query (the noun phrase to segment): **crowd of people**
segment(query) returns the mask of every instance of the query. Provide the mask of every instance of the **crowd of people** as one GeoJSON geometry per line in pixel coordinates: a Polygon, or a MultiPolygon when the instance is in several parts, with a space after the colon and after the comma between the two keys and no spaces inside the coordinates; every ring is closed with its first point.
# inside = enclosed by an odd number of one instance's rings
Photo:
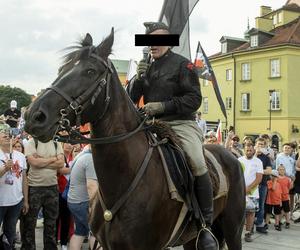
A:
{"type": "MultiPolygon", "coordinates": [[[[8,250],[14,248],[17,221],[20,219],[21,249],[28,250],[36,249],[35,234],[36,221],[42,208],[44,222],[44,232],[43,237],[44,249],[55,250],[59,241],[63,250],[67,249],[68,241],[70,250],[80,249],[84,240],[90,233],[88,223],[89,201],[97,191],[98,184],[89,146],[62,144],[52,141],[44,143],[31,138],[23,130],[24,121],[21,112],[17,111],[17,103],[14,99],[10,104],[10,108],[4,115],[7,122],[0,125],[0,222],[2,229],[0,244],[5,244],[8,250]]],[[[221,142],[213,131],[209,131],[199,112],[194,122],[194,114],[201,104],[202,97],[199,85],[199,76],[194,65],[185,58],[171,51],[169,46],[150,46],[152,63],[143,60],[138,64],[136,77],[130,82],[127,91],[133,102],[138,104],[142,96],[145,103],[143,109],[147,115],[163,120],[172,128],[182,142],[182,146],[192,163],[190,167],[195,180],[194,187],[195,195],[202,214],[202,220],[197,237],[197,248],[202,249],[218,249],[217,243],[210,229],[213,221],[213,191],[202,148],[203,134],[205,143],[217,144],[221,142]]],[[[250,242],[255,228],[258,233],[267,234],[271,215],[275,217],[275,229],[280,231],[282,227],[282,217],[285,216],[285,229],[289,228],[295,192],[299,192],[300,161],[295,144],[285,143],[280,152],[270,144],[269,135],[262,135],[254,141],[252,137],[246,137],[240,142],[239,136],[230,128],[224,147],[240,161],[243,169],[246,189],[246,226],[245,240],[250,242]]],[[[146,22],[146,35],[166,35],[170,34],[167,26],[163,23],[146,22]]],[[[91,235],[90,244],[95,240],[91,235]]]]}
{"type": "MultiPolygon", "coordinates": [[[[270,145],[270,138],[268,134],[263,134],[254,140],[249,136],[245,136],[241,142],[239,136],[231,129],[228,133],[223,146],[230,151],[241,163],[243,167],[246,189],[246,227],[245,240],[250,243],[253,239],[252,236],[254,232],[254,226],[256,232],[263,234],[268,234],[268,230],[270,222],[270,218],[274,216],[274,228],[278,231],[282,230],[284,220],[284,229],[290,229],[290,222],[293,217],[294,199],[295,193],[300,194],[300,162],[297,142],[284,143],[280,152],[276,145],[270,145]]],[[[213,131],[204,133],[205,137],[204,143],[209,144],[218,144],[217,134],[213,131]]],[[[201,120],[201,113],[195,117],[200,129],[206,128],[205,120],[201,120]]],[[[294,222],[299,224],[300,218],[295,218],[294,222]]]]}
{"type": "Polygon", "coordinates": [[[44,230],[43,237],[44,249],[58,249],[56,245],[60,244],[62,250],[70,249],[79,250],[86,239],[90,239],[90,244],[94,244],[94,239],[90,234],[88,223],[89,201],[94,195],[98,188],[98,184],[89,145],[74,145],[51,141],[44,143],[33,138],[29,135],[19,126],[22,115],[17,108],[17,102],[13,100],[8,112],[4,112],[5,119],[0,120],[0,224],[0,249],[13,250],[18,242],[23,250],[36,249],[35,232],[38,216],[42,213],[44,230]]]}

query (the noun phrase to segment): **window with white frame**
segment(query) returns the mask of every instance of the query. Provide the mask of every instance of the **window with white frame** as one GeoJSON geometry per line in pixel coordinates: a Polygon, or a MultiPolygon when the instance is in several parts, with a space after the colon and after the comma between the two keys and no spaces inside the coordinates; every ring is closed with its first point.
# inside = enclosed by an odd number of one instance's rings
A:
{"type": "Polygon", "coordinates": [[[223,42],[221,45],[221,52],[223,53],[227,53],[227,42],[223,42]]]}
{"type": "Polygon", "coordinates": [[[207,79],[203,79],[203,85],[204,87],[208,86],[208,80],[207,79]]]}
{"type": "Polygon", "coordinates": [[[249,111],[250,109],[250,93],[243,93],[242,96],[242,111],[249,111]]]}
{"type": "Polygon", "coordinates": [[[227,69],[226,72],[226,80],[228,81],[232,80],[232,69],[227,69]]]}
{"type": "Polygon", "coordinates": [[[280,110],[280,92],[278,91],[274,91],[273,93],[272,91],[271,100],[271,110],[280,110]]]}
{"type": "Polygon", "coordinates": [[[203,113],[207,114],[208,112],[208,97],[204,97],[203,100],[203,113]]]}
{"type": "Polygon", "coordinates": [[[242,63],[242,80],[250,80],[250,63],[242,63]]]}
{"type": "Polygon", "coordinates": [[[258,45],[258,35],[253,35],[250,37],[250,41],[251,47],[257,47],[258,45]]]}
{"type": "Polygon", "coordinates": [[[270,71],[271,77],[279,77],[280,75],[280,60],[278,59],[271,59],[270,62],[270,71]]]}
{"type": "Polygon", "coordinates": [[[230,97],[226,97],[226,102],[225,106],[226,104],[226,109],[228,110],[232,108],[232,98],[230,97]]]}

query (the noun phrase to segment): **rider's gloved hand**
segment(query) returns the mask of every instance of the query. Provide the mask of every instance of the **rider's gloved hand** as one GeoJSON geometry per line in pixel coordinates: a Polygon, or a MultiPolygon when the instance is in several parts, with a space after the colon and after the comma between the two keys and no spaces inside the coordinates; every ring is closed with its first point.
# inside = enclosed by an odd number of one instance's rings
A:
{"type": "Polygon", "coordinates": [[[144,75],[145,77],[146,72],[150,65],[150,63],[149,65],[146,61],[145,63],[145,60],[141,60],[138,65],[137,68],[137,79],[140,80],[141,80],[144,75]]]}
{"type": "Polygon", "coordinates": [[[164,105],[162,102],[150,102],[146,104],[143,108],[146,113],[147,114],[151,116],[154,116],[155,115],[164,113],[165,106],[164,105]]]}

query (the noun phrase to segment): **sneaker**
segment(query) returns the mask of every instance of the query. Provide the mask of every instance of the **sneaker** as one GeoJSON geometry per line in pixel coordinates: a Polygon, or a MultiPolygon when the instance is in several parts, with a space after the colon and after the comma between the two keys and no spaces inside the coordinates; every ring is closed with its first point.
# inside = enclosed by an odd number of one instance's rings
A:
{"type": "Polygon", "coordinates": [[[281,227],[280,224],[279,225],[275,225],[274,224],[275,230],[280,231],[281,231],[281,227]]]}
{"type": "Polygon", "coordinates": [[[294,219],[294,223],[299,223],[300,221],[300,217],[295,220],[294,219]]]}
{"type": "Polygon", "coordinates": [[[288,229],[290,228],[290,223],[286,222],[285,224],[285,228],[288,229]]]}
{"type": "Polygon", "coordinates": [[[263,234],[267,234],[268,232],[266,228],[264,227],[256,227],[256,232],[263,234]]]}
{"type": "Polygon", "coordinates": [[[268,224],[265,224],[264,227],[266,229],[270,228],[269,227],[268,224]]]}
{"type": "Polygon", "coordinates": [[[252,233],[246,233],[245,236],[245,238],[244,238],[246,242],[252,242],[253,240],[251,234],[252,233]]]}
{"type": "Polygon", "coordinates": [[[61,245],[61,250],[67,250],[67,248],[68,250],[67,245],[61,245]]]}

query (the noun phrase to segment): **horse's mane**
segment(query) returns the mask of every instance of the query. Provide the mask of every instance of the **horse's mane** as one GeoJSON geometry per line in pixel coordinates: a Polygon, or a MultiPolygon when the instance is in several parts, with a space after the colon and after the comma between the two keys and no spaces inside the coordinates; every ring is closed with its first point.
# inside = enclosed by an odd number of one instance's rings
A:
{"type": "MultiPolygon", "coordinates": [[[[69,46],[61,50],[63,52],[67,52],[66,54],[62,56],[63,61],[61,66],[59,67],[58,74],[60,75],[74,66],[75,62],[87,56],[90,51],[96,51],[96,47],[92,45],[92,37],[88,34],[84,37],[79,38],[79,40],[75,42],[75,45],[69,46]]],[[[110,50],[106,50],[108,51],[104,51],[104,53],[109,55],[113,52],[110,50]]],[[[104,43],[107,38],[103,39],[99,46],[100,46],[104,43]]]]}

